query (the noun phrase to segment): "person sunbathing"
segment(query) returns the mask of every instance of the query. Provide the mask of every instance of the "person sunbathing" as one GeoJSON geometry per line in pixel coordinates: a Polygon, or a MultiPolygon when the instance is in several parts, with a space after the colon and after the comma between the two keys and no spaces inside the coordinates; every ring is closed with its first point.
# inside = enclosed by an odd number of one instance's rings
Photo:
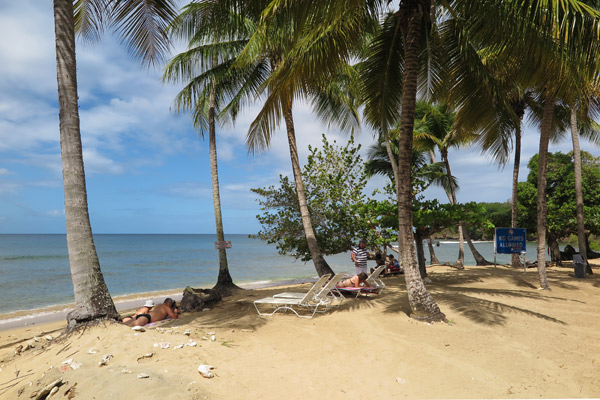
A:
{"type": "Polygon", "coordinates": [[[175,319],[179,318],[179,311],[176,307],[176,303],[172,298],[168,298],[163,302],[165,303],[155,306],[153,310],[147,313],[137,315],[135,320],[130,321],[125,324],[131,326],[143,326],[149,323],[163,320],[168,317],[175,319]]]}
{"type": "Polygon", "coordinates": [[[137,316],[142,314],[146,314],[153,308],[155,304],[152,300],[147,300],[144,305],[136,311],[133,315],[134,316],[127,316],[123,318],[122,323],[126,323],[132,320],[135,320],[137,316]]]}
{"type": "Polygon", "coordinates": [[[350,278],[345,279],[336,284],[336,287],[340,288],[349,287],[353,287],[358,288],[362,286],[360,284],[364,284],[362,287],[367,286],[369,286],[367,282],[366,281],[367,277],[368,277],[366,273],[363,272],[350,278]]]}

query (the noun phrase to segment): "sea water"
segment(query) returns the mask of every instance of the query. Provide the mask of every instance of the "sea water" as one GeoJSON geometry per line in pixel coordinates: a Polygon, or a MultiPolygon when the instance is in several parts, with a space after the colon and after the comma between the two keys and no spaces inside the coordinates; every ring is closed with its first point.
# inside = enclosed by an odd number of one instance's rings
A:
{"type": "MultiPolygon", "coordinates": [[[[215,248],[216,235],[203,234],[95,234],[94,240],[105,281],[112,296],[176,289],[188,286],[197,287],[211,287],[216,283],[219,267],[218,252],[215,248]]],[[[73,303],[73,290],[68,258],[66,238],[65,234],[43,234],[17,235],[1,234],[0,239],[0,314],[21,310],[35,310],[50,306],[73,303]]],[[[290,256],[280,255],[274,245],[243,235],[227,235],[225,239],[232,242],[232,248],[227,249],[228,266],[233,280],[238,284],[314,278],[316,273],[312,262],[305,263],[290,256]]],[[[354,269],[349,252],[326,256],[327,261],[335,272],[353,273],[354,269]]],[[[434,249],[440,262],[455,262],[458,252],[458,242],[443,241],[434,249]]],[[[493,242],[477,242],[475,246],[487,260],[494,262],[493,242]]],[[[470,251],[465,244],[465,265],[475,264],[470,251]]],[[[529,259],[535,259],[535,244],[528,243],[529,259]]],[[[510,262],[510,255],[498,255],[497,262],[501,264],[510,262]]],[[[425,245],[426,258],[429,264],[429,253],[425,245]]]]}

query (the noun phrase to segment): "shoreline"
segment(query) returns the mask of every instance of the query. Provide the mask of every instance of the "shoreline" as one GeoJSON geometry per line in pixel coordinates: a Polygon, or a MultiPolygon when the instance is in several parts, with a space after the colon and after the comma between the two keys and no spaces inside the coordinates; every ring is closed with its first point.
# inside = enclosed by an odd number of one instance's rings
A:
{"type": "MultiPolygon", "coordinates": [[[[27,310],[21,310],[0,314],[0,332],[10,330],[62,321],[66,322],[66,317],[69,312],[74,309],[74,303],[68,303],[27,310]]],[[[122,313],[134,310],[140,307],[145,300],[151,299],[157,304],[162,303],[166,297],[170,297],[177,301],[181,300],[184,288],[178,288],[144,292],[133,293],[124,295],[114,296],[113,301],[118,312],[122,313]]],[[[287,279],[268,281],[256,281],[237,284],[240,288],[249,290],[256,289],[277,287],[314,282],[317,278],[295,278],[293,279],[287,279]]]]}

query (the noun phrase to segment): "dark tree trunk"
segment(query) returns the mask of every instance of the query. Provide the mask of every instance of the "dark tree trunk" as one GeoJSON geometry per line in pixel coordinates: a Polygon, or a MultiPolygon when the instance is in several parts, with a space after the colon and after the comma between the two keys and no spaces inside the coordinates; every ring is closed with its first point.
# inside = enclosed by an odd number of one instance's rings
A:
{"type": "Polygon", "coordinates": [[[430,255],[430,261],[432,265],[436,264],[440,264],[440,263],[435,253],[433,244],[431,238],[428,238],[427,242],[430,255]]]}
{"type": "Polygon", "coordinates": [[[404,39],[405,65],[403,85],[398,164],[398,176],[401,182],[396,182],[396,189],[398,200],[399,227],[398,232],[400,255],[405,274],[405,279],[412,318],[423,320],[436,321],[445,320],[445,316],[431,295],[427,290],[420,275],[416,259],[412,215],[412,197],[411,160],[416,99],[422,21],[425,13],[429,13],[429,5],[421,1],[401,1],[400,16],[402,23],[402,31],[404,39]]]}
{"type": "Polygon", "coordinates": [[[417,228],[415,231],[415,237],[417,257],[420,275],[423,280],[427,275],[426,268],[424,251],[423,242],[423,235],[420,229],[417,228]]]}
{"type": "Polygon", "coordinates": [[[478,251],[473,244],[469,234],[468,233],[466,227],[464,230],[464,235],[468,245],[473,255],[476,262],[476,265],[479,266],[491,265],[492,263],[488,262],[478,251]]]}
{"type": "Polygon", "coordinates": [[[74,25],[73,4],[72,0],[54,0],[54,12],[60,132],[60,140],[64,187],[66,227],[69,262],[73,284],[76,309],[67,315],[69,329],[74,328],[77,324],[104,318],[117,319],[118,315],[102,274],[93,238],[89,216],[79,120],[74,25]]]}
{"type": "Polygon", "coordinates": [[[295,182],[302,222],[308,246],[314,265],[319,276],[323,276],[325,274],[329,274],[333,275],[334,273],[324,258],[317,241],[312,225],[311,217],[309,211],[303,184],[297,148],[294,124],[292,113],[291,103],[284,105],[283,114],[285,119],[292,166],[295,182]]]}

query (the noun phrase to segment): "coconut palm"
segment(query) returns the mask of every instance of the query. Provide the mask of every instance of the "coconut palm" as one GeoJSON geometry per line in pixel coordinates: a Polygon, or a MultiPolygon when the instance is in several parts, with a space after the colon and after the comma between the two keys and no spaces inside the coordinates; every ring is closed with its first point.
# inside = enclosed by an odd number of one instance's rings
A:
{"type": "MultiPolygon", "coordinates": [[[[295,30],[293,22],[283,27],[277,24],[271,25],[263,30],[257,28],[257,21],[261,21],[261,12],[269,3],[265,1],[243,2],[212,1],[208,0],[198,4],[220,11],[222,18],[210,17],[214,27],[218,28],[222,34],[212,33],[213,47],[224,49],[225,43],[221,41],[235,33],[234,37],[228,42],[229,47],[226,54],[218,57],[223,61],[212,70],[205,69],[205,73],[195,78],[189,86],[196,85],[203,80],[222,70],[228,77],[231,102],[222,110],[221,114],[233,112],[234,117],[238,109],[250,96],[257,99],[264,99],[264,106],[250,126],[247,138],[248,149],[252,153],[266,150],[270,145],[271,137],[279,122],[283,119],[286,129],[303,228],[312,260],[319,275],[333,272],[325,260],[316,239],[304,191],[297,148],[295,128],[292,111],[296,92],[300,91],[305,99],[312,99],[315,112],[326,122],[333,123],[352,129],[357,125],[358,114],[353,101],[348,100],[346,87],[351,87],[354,79],[352,68],[343,66],[338,69],[337,79],[329,81],[328,85],[303,85],[274,94],[272,90],[272,83],[287,66],[289,62],[286,50],[292,47],[295,39],[295,30]],[[257,37],[268,39],[258,45],[256,44],[257,37]]],[[[196,40],[202,38],[204,26],[198,23],[196,27],[189,23],[187,30],[188,38],[196,40]]],[[[226,80],[219,78],[217,82],[222,85],[226,80]]]]}
{"type": "Polygon", "coordinates": [[[122,33],[133,53],[144,60],[151,62],[158,59],[167,48],[167,43],[163,31],[166,24],[175,14],[173,3],[169,1],[127,1],[77,0],[53,0],[56,44],[61,154],[64,184],[66,227],[68,251],[76,308],[67,315],[69,330],[83,322],[104,318],[118,318],[117,312],[103,277],[95,247],[89,218],[79,119],[77,86],[75,40],[75,27],[87,39],[97,38],[102,28],[102,23],[110,22],[122,33]]]}
{"type": "MultiPolygon", "coordinates": [[[[192,3],[186,6],[171,25],[170,32],[176,39],[185,39],[188,43],[187,50],[175,56],[165,68],[163,80],[174,82],[182,82],[186,84],[175,99],[175,112],[191,110],[194,124],[202,136],[208,129],[214,214],[217,240],[221,242],[225,240],[223,225],[218,172],[216,134],[217,113],[221,113],[221,120],[226,121],[228,117],[235,117],[239,108],[239,104],[244,95],[244,87],[241,78],[253,73],[260,73],[264,65],[258,65],[256,69],[238,70],[234,76],[231,72],[230,67],[234,59],[245,46],[247,36],[254,26],[252,21],[241,18],[215,3],[209,1],[200,3],[192,3]]],[[[216,284],[213,289],[224,295],[230,295],[232,290],[239,289],[233,282],[229,270],[226,248],[219,248],[219,272],[216,284]]]]}

